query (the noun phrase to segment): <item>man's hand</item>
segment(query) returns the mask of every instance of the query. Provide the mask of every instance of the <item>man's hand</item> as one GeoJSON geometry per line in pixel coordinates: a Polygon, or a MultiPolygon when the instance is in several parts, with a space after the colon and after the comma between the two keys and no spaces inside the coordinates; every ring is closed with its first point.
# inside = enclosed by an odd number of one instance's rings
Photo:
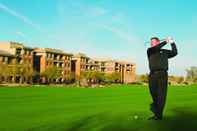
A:
{"type": "Polygon", "coordinates": [[[167,37],[166,40],[166,42],[171,44],[175,42],[174,41],[172,37],[167,37]]]}

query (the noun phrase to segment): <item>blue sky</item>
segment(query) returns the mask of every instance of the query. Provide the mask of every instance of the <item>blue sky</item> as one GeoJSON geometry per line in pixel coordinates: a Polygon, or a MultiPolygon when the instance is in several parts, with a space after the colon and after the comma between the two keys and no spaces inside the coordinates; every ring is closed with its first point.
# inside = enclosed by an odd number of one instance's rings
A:
{"type": "MultiPolygon", "coordinates": [[[[67,52],[83,52],[94,57],[104,57],[125,60],[137,63],[137,73],[148,73],[148,65],[146,53],[146,49],[148,45],[144,46],[144,42],[149,40],[150,37],[155,36],[162,38],[169,36],[172,36],[176,41],[179,53],[177,57],[170,60],[170,74],[179,75],[185,75],[185,69],[191,66],[197,66],[197,62],[195,58],[197,55],[197,28],[197,0],[141,0],[96,0],[0,0],[0,41],[17,41],[26,43],[26,45],[34,47],[47,47],[63,49],[67,52]]],[[[165,48],[170,48],[169,45],[165,48]]]]}

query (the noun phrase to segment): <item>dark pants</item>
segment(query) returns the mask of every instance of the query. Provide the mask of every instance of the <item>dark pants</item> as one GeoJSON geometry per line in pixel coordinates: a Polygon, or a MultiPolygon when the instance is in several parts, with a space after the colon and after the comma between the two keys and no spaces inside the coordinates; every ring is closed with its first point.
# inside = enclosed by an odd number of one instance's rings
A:
{"type": "Polygon", "coordinates": [[[151,105],[151,110],[155,115],[156,116],[160,118],[162,118],[163,114],[164,107],[166,102],[167,91],[168,79],[168,72],[166,71],[154,71],[149,74],[149,88],[153,101],[153,103],[151,105]]]}

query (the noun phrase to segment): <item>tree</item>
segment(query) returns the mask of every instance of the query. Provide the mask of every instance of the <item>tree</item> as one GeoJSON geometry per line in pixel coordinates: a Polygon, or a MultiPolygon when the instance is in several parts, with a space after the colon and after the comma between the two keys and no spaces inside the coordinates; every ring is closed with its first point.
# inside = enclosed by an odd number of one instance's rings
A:
{"type": "Polygon", "coordinates": [[[75,81],[75,72],[72,72],[70,71],[66,73],[65,76],[66,82],[71,83],[75,81]]]}
{"type": "Polygon", "coordinates": [[[86,71],[82,72],[81,76],[81,80],[84,81],[84,80],[87,81],[83,83],[88,83],[86,84],[90,85],[94,83],[95,84],[96,83],[100,83],[104,81],[105,79],[105,74],[103,72],[95,71],[86,71]]]}
{"type": "Polygon", "coordinates": [[[197,67],[193,66],[191,67],[187,69],[186,68],[187,76],[187,81],[191,81],[192,82],[197,83],[197,67]]]}
{"type": "Polygon", "coordinates": [[[47,67],[41,74],[42,77],[46,78],[47,81],[45,82],[49,83],[53,81],[54,80],[59,79],[62,75],[62,69],[52,65],[51,65],[47,67]]]}
{"type": "Polygon", "coordinates": [[[4,64],[0,63],[0,84],[2,82],[3,72],[3,68],[4,70],[3,66],[3,65],[4,64]]]}
{"type": "Polygon", "coordinates": [[[139,79],[141,82],[148,83],[148,74],[143,74],[139,76],[139,79]]]}
{"type": "Polygon", "coordinates": [[[105,73],[101,72],[98,72],[97,70],[96,75],[96,79],[98,82],[99,83],[106,81],[105,80],[105,73]]]}
{"type": "Polygon", "coordinates": [[[108,82],[112,83],[120,81],[121,77],[120,73],[118,72],[111,72],[113,73],[109,73],[105,74],[105,77],[108,82]]]}
{"type": "Polygon", "coordinates": [[[184,81],[184,77],[182,76],[175,76],[172,75],[168,76],[169,85],[170,84],[182,84],[184,81]]]}
{"type": "Polygon", "coordinates": [[[87,86],[91,85],[92,74],[91,71],[84,71],[81,73],[80,80],[80,84],[87,86]]]}
{"type": "Polygon", "coordinates": [[[20,73],[20,65],[14,64],[10,65],[9,66],[9,76],[12,76],[12,81],[11,79],[12,83],[14,83],[16,82],[16,80],[17,75],[21,74],[20,73]]]}
{"type": "Polygon", "coordinates": [[[23,64],[22,66],[21,64],[20,71],[20,77],[21,75],[20,83],[23,83],[24,81],[28,83],[31,83],[32,81],[32,79],[35,73],[32,66],[28,64],[23,64]]]}
{"type": "Polygon", "coordinates": [[[184,82],[184,78],[185,77],[182,76],[178,77],[177,83],[181,84],[182,83],[184,82]]]}
{"type": "Polygon", "coordinates": [[[1,63],[0,66],[0,73],[1,79],[3,77],[5,82],[9,81],[8,80],[8,77],[11,76],[11,68],[10,67],[6,65],[1,63]]]}

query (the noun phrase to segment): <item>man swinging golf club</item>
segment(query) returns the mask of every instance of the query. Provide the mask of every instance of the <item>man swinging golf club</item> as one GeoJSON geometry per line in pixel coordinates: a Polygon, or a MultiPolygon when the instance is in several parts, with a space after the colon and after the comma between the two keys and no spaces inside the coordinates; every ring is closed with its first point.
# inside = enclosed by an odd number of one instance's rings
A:
{"type": "Polygon", "coordinates": [[[177,49],[174,41],[171,37],[167,37],[163,42],[160,42],[159,38],[155,37],[152,37],[151,40],[151,47],[147,49],[147,53],[148,57],[149,65],[150,72],[149,77],[149,87],[150,93],[152,97],[153,103],[149,106],[151,106],[150,109],[154,114],[154,116],[149,118],[149,120],[162,120],[164,107],[165,105],[167,93],[168,79],[168,59],[173,57],[177,55],[177,49]],[[167,44],[168,43],[170,44],[172,49],[171,50],[163,49],[161,48],[167,44]]]}

